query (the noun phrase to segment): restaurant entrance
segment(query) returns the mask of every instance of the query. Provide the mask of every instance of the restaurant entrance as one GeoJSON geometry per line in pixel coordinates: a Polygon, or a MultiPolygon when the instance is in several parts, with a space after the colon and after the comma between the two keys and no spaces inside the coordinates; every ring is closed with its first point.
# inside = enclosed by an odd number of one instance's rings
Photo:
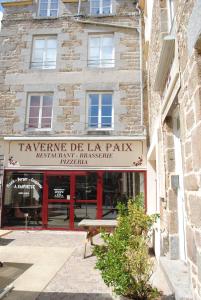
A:
{"type": "Polygon", "coordinates": [[[119,202],[126,204],[129,198],[133,198],[140,193],[144,193],[146,199],[146,171],[51,171],[27,171],[7,170],[5,174],[4,197],[2,211],[2,226],[7,227],[37,229],[35,228],[48,229],[59,229],[74,230],[78,229],[78,223],[83,219],[115,219],[117,215],[117,211],[116,207],[119,202]]]}

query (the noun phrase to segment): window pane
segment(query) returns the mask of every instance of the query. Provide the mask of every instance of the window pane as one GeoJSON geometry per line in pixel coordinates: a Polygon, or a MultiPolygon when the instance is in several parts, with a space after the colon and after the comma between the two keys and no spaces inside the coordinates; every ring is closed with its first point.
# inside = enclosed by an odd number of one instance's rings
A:
{"type": "Polygon", "coordinates": [[[51,5],[50,9],[53,10],[57,10],[58,4],[56,3],[51,3],[51,5]]]}
{"type": "Polygon", "coordinates": [[[110,8],[111,7],[104,7],[103,10],[103,14],[110,14],[111,13],[110,8]]]}
{"type": "Polygon", "coordinates": [[[29,117],[33,117],[38,118],[39,114],[39,107],[30,107],[29,117]]]}
{"type": "Polygon", "coordinates": [[[48,39],[47,42],[47,48],[50,49],[51,48],[55,49],[57,46],[57,40],[55,39],[48,39]]]}
{"type": "Polygon", "coordinates": [[[102,40],[102,45],[103,47],[108,46],[113,46],[113,37],[103,37],[102,40]]]}
{"type": "Polygon", "coordinates": [[[102,116],[111,116],[112,114],[112,107],[110,106],[104,106],[103,105],[102,110],[101,114],[102,112],[102,116]]]}
{"type": "Polygon", "coordinates": [[[89,126],[92,127],[97,128],[98,126],[98,117],[90,117],[89,120],[89,126]]]}
{"type": "Polygon", "coordinates": [[[30,102],[30,106],[40,106],[40,96],[31,96],[30,102]]]}
{"type": "Polygon", "coordinates": [[[49,61],[55,62],[56,60],[56,50],[52,49],[50,51],[50,48],[47,52],[46,56],[46,60],[49,61]]]}
{"type": "Polygon", "coordinates": [[[29,118],[29,126],[28,124],[29,128],[38,128],[38,123],[39,119],[37,118],[29,118]]]}
{"type": "Polygon", "coordinates": [[[42,49],[35,49],[33,53],[33,57],[32,61],[34,62],[38,62],[43,61],[43,54],[44,50],[42,49]]]}
{"type": "Polygon", "coordinates": [[[99,95],[97,94],[90,94],[89,97],[90,101],[90,105],[98,105],[99,101],[99,95]]]}
{"type": "Polygon", "coordinates": [[[92,47],[100,47],[100,38],[98,37],[90,37],[89,42],[89,46],[92,47]]]}
{"type": "Polygon", "coordinates": [[[101,120],[101,124],[102,122],[101,126],[104,127],[111,127],[112,123],[111,120],[112,122],[112,118],[110,117],[102,117],[101,120]]]}
{"type": "Polygon", "coordinates": [[[55,17],[57,16],[57,10],[51,10],[50,12],[50,16],[55,17]]]}
{"type": "Polygon", "coordinates": [[[43,106],[52,106],[53,98],[52,96],[43,96],[43,106]]]}
{"type": "Polygon", "coordinates": [[[52,108],[50,107],[43,107],[42,112],[42,117],[51,117],[52,113],[52,108]]]}
{"type": "Polygon", "coordinates": [[[40,4],[44,3],[48,3],[48,0],[41,0],[40,3],[40,4]]]}
{"type": "Polygon", "coordinates": [[[40,48],[41,49],[42,47],[42,50],[45,46],[45,40],[41,39],[35,39],[34,42],[34,48],[40,48]]]}
{"type": "Polygon", "coordinates": [[[47,16],[47,10],[40,10],[40,11],[39,15],[43,17],[47,16]]]}
{"type": "Polygon", "coordinates": [[[40,10],[47,10],[48,4],[46,3],[42,3],[40,6],[40,10]]]}
{"type": "Polygon", "coordinates": [[[90,110],[89,113],[90,116],[98,116],[98,106],[91,106],[89,110],[90,110]]]}
{"type": "Polygon", "coordinates": [[[51,128],[51,118],[42,118],[41,123],[41,128],[51,128]]]}
{"type": "Polygon", "coordinates": [[[108,6],[112,5],[111,4],[111,0],[103,0],[103,7],[108,6]]]}
{"type": "Polygon", "coordinates": [[[100,57],[100,49],[98,48],[90,48],[89,51],[89,58],[92,59],[99,59],[100,57]]]}
{"type": "Polygon", "coordinates": [[[112,105],[112,94],[102,94],[102,105],[112,105]]]}

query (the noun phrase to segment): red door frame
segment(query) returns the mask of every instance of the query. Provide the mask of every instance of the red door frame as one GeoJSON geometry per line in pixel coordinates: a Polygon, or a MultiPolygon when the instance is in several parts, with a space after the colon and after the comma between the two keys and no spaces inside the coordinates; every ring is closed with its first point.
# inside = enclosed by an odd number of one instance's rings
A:
{"type": "MultiPolygon", "coordinates": [[[[43,174],[43,193],[42,216],[42,227],[38,228],[29,228],[29,230],[42,230],[46,229],[51,230],[68,230],[67,228],[48,228],[48,190],[47,175],[69,175],[70,177],[71,192],[70,203],[70,223],[69,230],[75,230],[74,225],[74,206],[75,186],[76,176],[81,175],[79,176],[85,175],[89,172],[96,172],[98,176],[97,179],[97,201],[89,200],[87,201],[92,203],[92,201],[97,203],[97,212],[96,216],[98,220],[102,218],[102,205],[103,183],[103,176],[105,172],[110,172],[143,173],[144,175],[144,193],[145,197],[144,198],[145,202],[144,204],[146,212],[147,210],[147,170],[85,170],[81,171],[73,170],[63,170],[61,171],[57,170],[53,171],[41,170],[31,170],[9,169],[4,170],[3,194],[2,207],[3,208],[4,201],[5,195],[5,184],[6,172],[17,172],[24,173],[22,172],[30,173],[34,173],[38,172],[43,174]]],[[[55,202],[64,202],[69,203],[69,201],[59,200],[55,200],[55,202]]],[[[1,221],[3,218],[4,210],[2,208],[1,212],[1,221]]],[[[14,230],[22,230],[22,228],[15,227],[14,230]]],[[[13,227],[3,227],[9,229],[13,229],[13,227]]],[[[80,200],[80,202],[85,202],[84,200],[80,200]]]]}

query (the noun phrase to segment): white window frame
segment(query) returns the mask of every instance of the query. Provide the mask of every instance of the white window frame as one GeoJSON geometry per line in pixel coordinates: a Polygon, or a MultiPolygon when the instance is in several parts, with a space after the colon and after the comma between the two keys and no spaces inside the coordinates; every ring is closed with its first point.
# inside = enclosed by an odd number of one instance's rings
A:
{"type": "MultiPolygon", "coordinates": [[[[56,69],[57,59],[57,36],[55,35],[50,35],[46,36],[34,36],[33,39],[32,46],[31,63],[31,69],[56,69]],[[42,62],[35,66],[34,65],[34,53],[36,48],[34,47],[35,41],[36,40],[44,40],[45,42],[45,48],[43,48],[43,58],[42,62]],[[56,59],[53,65],[51,66],[50,64],[48,67],[47,63],[48,61],[46,57],[47,56],[47,52],[49,48],[47,48],[47,41],[51,39],[54,39],[56,42],[56,59]]],[[[37,63],[36,61],[35,63],[37,63]]]]}
{"type": "Polygon", "coordinates": [[[52,130],[53,114],[53,102],[54,100],[53,93],[32,93],[28,95],[28,102],[27,111],[26,126],[26,130],[33,131],[50,131],[52,130]],[[42,115],[43,101],[43,97],[45,96],[51,96],[52,98],[52,105],[51,122],[51,126],[49,127],[43,127],[41,128],[42,115]],[[34,96],[40,96],[40,103],[38,119],[39,119],[38,126],[37,128],[33,127],[29,127],[30,109],[31,97],[34,96]]]}
{"type": "Polygon", "coordinates": [[[97,130],[104,131],[113,130],[114,128],[114,93],[111,91],[89,91],[87,94],[87,120],[88,130],[90,130],[99,131],[97,130]],[[102,118],[101,110],[102,106],[102,102],[101,96],[104,94],[110,94],[112,97],[112,105],[111,122],[111,127],[102,127],[101,116],[102,118]],[[89,113],[90,103],[90,96],[91,94],[95,94],[99,96],[98,107],[98,127],[93,127],[90,126],[89,117],[90,117],[89,113]]]}
{"type": "Polygon", "coordinates": [[[47,0],[48,2],[47,11],[47,15],[45,16],[40,15],[41,11],[41,0],[39,0],[38,9],[38,16],[42,18],[45,17],[43,18],[47,17],[51,17],[54,18],[58,17],[59,4],[59,0],[57,0],[57,8],[57,12],[56,16],[51,16],[51,10],[56,10],[56,9],[51,9],[51,4],[52,0],[47,0]]]}
{"type": "Polygon", "coordinates": [[[112,1],[114,0],[110,0],[110,10],[109,14],[104,14],[104,11],[103,0],[96,0],[96,1],[99,1],[99,13],[93,13],[92,10],[92,5],[93,1],[95,1],[95,0],[91,0],[90,1],[90,14],[93,15],[108,15],[112,14],[112,1]]]}
{"type": "MultiPolygon", "coordinates": [[[[93,68],[114,68],[115,66],[115,51],[114,38],[114,34],[97,34],[93,35],[89,35],[88,38],[88,56],[87,61],[88,67],[93,68]],[[112,54],[111,64],[107,65],[106,64],[104,65],[102,58],[102,53],[103,45],[102,47],[103,41],[103,39],[109,37],[111,37],[113,39],[113,43],[112,54]],[[99,58],[96,65],[95,63],[93,66],[93,62],[91,65],[90,62],[92,60],[89,55],[90,51],[90,39],[92,39],[93,38],[99,38],[101,43],[101,45],[99,49],[99,58]]],[[[109,58],[108,61],[109,63],[109,58]]]]}

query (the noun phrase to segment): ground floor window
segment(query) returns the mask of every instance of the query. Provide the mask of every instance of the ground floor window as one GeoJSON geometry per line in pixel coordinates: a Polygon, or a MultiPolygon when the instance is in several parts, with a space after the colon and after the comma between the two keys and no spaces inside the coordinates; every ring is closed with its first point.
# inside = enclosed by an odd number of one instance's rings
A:
{"type": "Polygon", "coordinates": [[[140,193],[145,193],[146,189],[146,172],[130,171],[42,171],[38,172],[6,171],[5,174],[4,195],[2,211],[2,226],[5,227],[33,228],[37,227],[53,229],[69,229],[73,230],[78,228],[78,223],[83,219],[115,219],[118,213],[117,206],[119,202],[127,204],[129,198],[133,198],[140,193]]]}
{"type": "Polygon", "coordinates": [[[3,211],[3,224],[6,226],[33,226],[41,226],[41,212],[43,200],[43,193],[42,195],[43,187],[43,173],[32,173],[10,172],[6,172],[5,179],[5,189],[3,211]]]}

